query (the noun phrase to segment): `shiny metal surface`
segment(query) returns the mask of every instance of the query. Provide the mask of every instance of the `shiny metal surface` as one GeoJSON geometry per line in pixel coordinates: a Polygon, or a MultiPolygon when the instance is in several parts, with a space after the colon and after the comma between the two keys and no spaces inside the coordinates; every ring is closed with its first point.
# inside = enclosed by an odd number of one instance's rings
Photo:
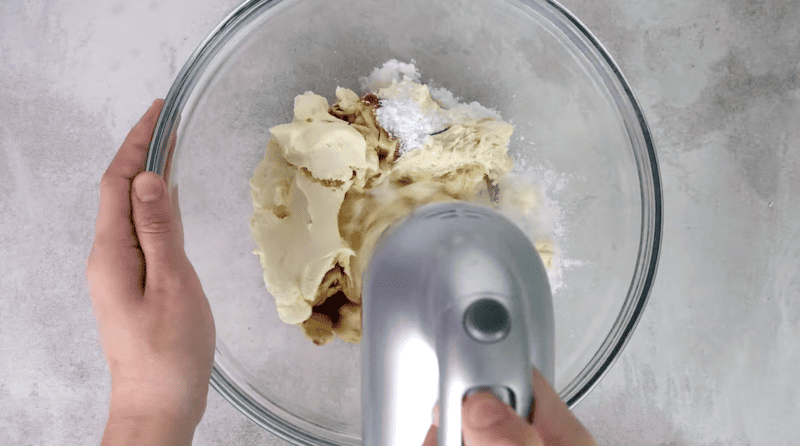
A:
{"type": "Polygon", "coordinates": [[[375,252],[364,278],[362,374],[363,440],[365,445],[386,446],[420,444],[429,427],[431,411],[438,398],[440,409],[439,445],[461,445],[461,402],[470,391],[486,387],[508,391],[506,397],[520,416],[527,418],[532,399],[531,367],[536,367],[552,382],[554,373],[554,327],[551,290],[544,265],[527,236],[510,221],[486,207],[467,203],[447,203],[424,206],[401,223],[387,230],[375,252]],[[492,305],[502,307],[501,318],[476,324],[492,331],[497,325],[505,335],[490,340],[476,339],[467,329],[470,312],[493,311],[492,305]]]}

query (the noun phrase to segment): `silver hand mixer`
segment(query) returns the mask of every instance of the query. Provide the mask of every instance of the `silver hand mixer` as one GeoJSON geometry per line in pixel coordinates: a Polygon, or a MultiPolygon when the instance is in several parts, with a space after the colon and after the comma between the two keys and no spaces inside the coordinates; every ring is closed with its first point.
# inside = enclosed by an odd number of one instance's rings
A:
{"type": "Polygon", "coordinates": [[[545,268],[539,255],[526,235],[514,224],[488,207],[464,202],[425,205],[383,234],[364,275],[363,291],[362,400],[364,445],[397,446],[421,445],[431,421],[431,410],[438,402],[440,410],[438,445],[453,446],[462,445],[461,410],[463,398],[473,392],[487,388],[526,419],[533,400],[532,367],[536,367],[552,384],[554,371],[554,328],[551,291],[545,268]]]}

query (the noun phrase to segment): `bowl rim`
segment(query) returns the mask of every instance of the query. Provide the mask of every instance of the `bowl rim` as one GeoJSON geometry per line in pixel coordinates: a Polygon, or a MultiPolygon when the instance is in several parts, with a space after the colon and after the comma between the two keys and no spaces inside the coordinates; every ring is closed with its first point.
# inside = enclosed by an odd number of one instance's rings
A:
{"type": "MultiPolygon", "coordinates": [[[[570,408],[575,407],[600,381],[619,358],[640,320],[652,291],[660,257],[663,233],[663,200],[661,176],[653,137],[641,106],[627,80],[607,50],[582,22],[555,0],[516,0],[521,4],[543,16],[567,36],[584,56],[591,52],[594,58],[587,58],[597,71],[601,70],[611,75],[609,79],[604,78],[603,83],[613,94],[612,85],[617,89],[616,104],[623,116],[630,139],[636,139],[643,150],[634,150],[639,174],[642,209],[640,239],[636,267],[623,307],[602,344],[586,366],[559,394],[570,408]]],[[[189,57],[169,89],[150,144],[145,169],[163,176],[171,187],[175,186],[171,173],[171,160],[177,137],[180,115],[195,86],[199,83],[206,68],[237,32],[243,29],[263,12],[284,0],[245,0],[222,20],[207,36],[189,57]]],[[[355,438],[330,431],[337,438],[334,443],[322,437],[321,427],[308,424],[306,431],[267,410],[259,410],[257,406],[218,359],[222,353],[218,346],[210,383],[212,387],[248,417],[277,436],[296,444],[322,444],[326,445],[351,444],[355,438]]]]}

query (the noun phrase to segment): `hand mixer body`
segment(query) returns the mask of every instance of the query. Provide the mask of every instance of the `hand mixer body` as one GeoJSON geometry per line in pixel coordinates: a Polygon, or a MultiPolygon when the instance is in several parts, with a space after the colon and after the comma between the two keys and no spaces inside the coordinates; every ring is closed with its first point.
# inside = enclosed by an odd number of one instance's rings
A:
{"type": "Polygon", "coordinates": [[[517,226],[488,207],[469,203],[457,202],[423,206],[383,235],[365,272],[363,289],[362,398],[364,444],[385,446],[421,444],[430,423],[431,410],[438,397],[440,408],[439,445],[461,445],[461,406],[464,396],[477,389],[488,388],[513,407],[520,416],[527,417],[533,396],[531,388],[531,367],[535,367],[552,383],[554,369],[553,316],[551,290],[544,265],[529,239],[517,226]]]}

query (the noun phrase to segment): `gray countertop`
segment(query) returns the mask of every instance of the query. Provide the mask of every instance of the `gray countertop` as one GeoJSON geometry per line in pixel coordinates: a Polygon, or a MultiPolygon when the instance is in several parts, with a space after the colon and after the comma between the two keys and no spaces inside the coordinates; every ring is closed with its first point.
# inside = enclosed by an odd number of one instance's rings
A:
{"type": "MultiPolygon", "coordinates": [[[[616,365],[575,411],[603,445],[788,445],[800,438],[792,427],[800,414],[800,238],[800,1],[706,1],[571,0],[562,2],[593,31],[621,67],[641,101],[655,136],[663,177],[665,206],[664,248],[654,291],[637,331],[616,365]]],[[[155,97],[163,97],[189,53],[238,1],[41,1],[6,0],[0,5],[0,296],[0,444],[98,444],[106,416],[109,381],[84,280],[85,261],[91,244],[100,175],[126,134],[155,97]]],[[[206,414],[195,435],[195,445],[286,444],[247,419],[212,390],[206,414]]]]}

